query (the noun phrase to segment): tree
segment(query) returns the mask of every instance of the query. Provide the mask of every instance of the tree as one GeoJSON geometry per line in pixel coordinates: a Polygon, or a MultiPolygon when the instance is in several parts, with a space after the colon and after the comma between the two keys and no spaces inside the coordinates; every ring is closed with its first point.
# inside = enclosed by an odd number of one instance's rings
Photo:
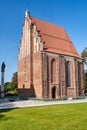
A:
{"type": "Polygon", "coordinates": [[[11,85],[13,89],[17,89],[18,84],[18,80],[17,73],[16,71],[15,74],[14,72],[11,80],[11,85]]]}
{"type": "Polygon", "coordinates": [[[4,89],[6,95],[10,90],[11,89],[9,85],[9,82],[6,82],[4,85],[4,89]]]}
{"type": "MultiPolygon", "coordinates": [[[[82,52],[81,55],[83,57],[84,65],[86,65],[87,67],[87,47],[85,47],[82,52]]],[[[85,93],[87,93],[87,68],[84,72],[84,85],[85,93]]]]}
{"type": "Polygon", "coordinates": [[[18,83],[17,72],[13,73],[13,75],[11,81],[16,83],[17,85],[18,83]]]}
{"type": "Polygon", "coordinates": [[[87,73],[84,73],[84,88],[86,94],[87,92],[87,73]]]}
{"type": "Polygon", "coordinates": [[[5,94],[17,94],[17,89],[18,83],[17,76],[17,72],[13,73],[13,75],[11,79],[11,82],[6,82],[4,85],[5,90],[5,94]]]}
{"type": "Polygon", "coordinates": [[[83,58],[84,60],[86,56],[87,58],[87,47],[85,47],[82,52],[81,55],[83,58]]]}

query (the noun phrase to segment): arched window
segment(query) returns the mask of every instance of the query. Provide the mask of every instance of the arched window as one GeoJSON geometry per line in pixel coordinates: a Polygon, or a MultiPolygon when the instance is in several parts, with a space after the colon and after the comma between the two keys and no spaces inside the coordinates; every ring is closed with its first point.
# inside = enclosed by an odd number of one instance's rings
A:
{"type": "Polygon", "coordinates": [[[24,81],[27,82],[28,78],[28,76],[26,72],[24,75],[24,81]]]}
{"type": "Polygon", "coordinates": [[[23,83],[23,89],[25,89],[25,85],[23,83]]]}
{"type": "Polygon", "coordinates": [[[70,81],[71,83],[70,78],[70,62],[68,61],[66,61],[66,87],[70,87],[70,81]]]}
{"type": "Polygon", "coordinates": [[[55,59],[52,59],[51,64],[51,80],[52,84],[54,82],[56,82],[56,63],[55,59]]]}

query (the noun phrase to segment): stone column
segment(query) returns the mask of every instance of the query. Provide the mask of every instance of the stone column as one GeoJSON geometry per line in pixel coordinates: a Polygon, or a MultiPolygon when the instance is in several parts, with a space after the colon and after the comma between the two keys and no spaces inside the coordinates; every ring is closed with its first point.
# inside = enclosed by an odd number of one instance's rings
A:
{"type": "Polygon", "coordinates": [[[4,78],[5,66],[4,62],[3,61],[1,68],[1,98],[4,98],[4,78]]]}

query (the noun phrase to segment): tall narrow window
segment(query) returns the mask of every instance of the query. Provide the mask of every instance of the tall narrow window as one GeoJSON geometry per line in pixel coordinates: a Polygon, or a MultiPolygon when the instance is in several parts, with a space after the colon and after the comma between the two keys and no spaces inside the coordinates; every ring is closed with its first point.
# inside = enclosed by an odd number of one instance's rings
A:
{"type": "Polygon", "coordinates": [[[26,72],[24,75],[24,82],[27,82],[28,81],[28,77],[26,72]]]}
{"type": "Polygon", "coordinates": [[[70,87],[70,62],[68,60],[66,63],[66,87],[70,87]]]}
{"type": "Polygon", "coordinates": [[[56,63],[55,59],[52,59],[51,64],[51,81],[52,83],[56,82],[56,63]]]}

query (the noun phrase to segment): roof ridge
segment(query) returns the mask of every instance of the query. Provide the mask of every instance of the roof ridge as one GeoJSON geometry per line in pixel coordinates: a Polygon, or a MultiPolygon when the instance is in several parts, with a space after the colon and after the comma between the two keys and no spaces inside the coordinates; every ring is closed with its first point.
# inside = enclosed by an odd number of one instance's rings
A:
{"type": "Polygon", "coordinates": [[[34,18],[34,19],[47,23],[60,28],[64,29],[64,27],[60,25],[58,25],[54,23],[52,23],[48,21],[44,20],[40,18],[35,18],[37,17],[30,16],[31,20],[34,18]]]}

